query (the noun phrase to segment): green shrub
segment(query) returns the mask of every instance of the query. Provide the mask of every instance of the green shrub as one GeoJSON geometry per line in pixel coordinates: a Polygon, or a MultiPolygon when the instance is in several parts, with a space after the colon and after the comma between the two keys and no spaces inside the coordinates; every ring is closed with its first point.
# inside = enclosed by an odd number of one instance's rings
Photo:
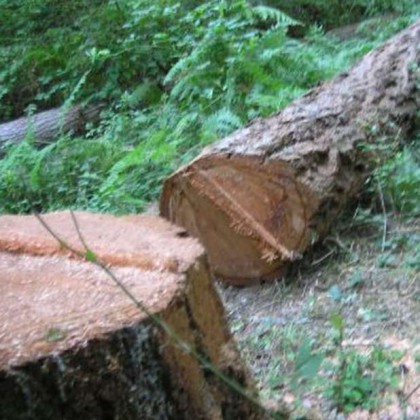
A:
{"type": "Polygon", "coordinates": [[[398,1],[390,0],[296,0],[292,1],[286,0],[254,0],[253,4],[264,4],[281,9],[292,16],[310,25],[311,24],[323,25],[327,29],[337,27],[362,20],[362,19],[382,14],[393,13],[410,13],[419,9],[417,0],[402,0],[398,1]]]}
{"type": "Polygon", "coordinates": [[[382,188],[389,204],[396,210],[404,214],[409,215],[416,216],[420,215],[420,156],[416,156],[414,150],[407,147],[397,153],[394,157],[390,159],[381,167],[376,172],[376,177],[382,188]]]}
{"type": "Polygon", "coordinates": [[[388,389],[396,389],[399,383],[398,368],[394,367],[394,362],[402,357],[401,352],[393,352],[377,346],[364,353],[354,349],[344,348],[343,343],[345,332],[345,322],[341,315],[335,313],[329,318],[336,338],[336,344],[334,358],[335,362],[325,363],[325,372],[331,379],[326,382],[325,396],[331,399],[340,411],[349,412],[359,407],[370,410],[376,409],[380,404],[383,392],[388,389]]]}
{"type": "Polygon", "coordinates": [[[66,207],[81,208],[95,208],[97,201],[96,194],[102,183],[104,176],[121,153],[118,146],[111,143],[98,140],[90,141],[83,139],[71,139],[64,137],[55,143],[41,150],[34,148],[29,142],[25,142],[13,148],[9,153],[7,159],[0,160],[0,213],[24,213],[36,210],[41,211],[45,209],[53,210],[66,207]]]}
{"type": "Polygon", "coordinates": [[[0,1],[3,12],[0,17],[0,121],[20,115],[29,107],[31,111],[58,105],[90,101],[105,101],[111,105],[103,112],[100,125],[89,130],[87,140],[65,138],[42,150],[36,150],[30,142],[10,149],[0,163],[0,212],[28,212],[34,209],[45,211],[63,207],[74,207],[115,212],[139,212],[146,202],[157,197],[163,178],[173,170],[196,155],[204,145],[223,137],[257,117],[266,116],[277,111],[318,82],[330,78],[376,45],[382,32],[371,38],[342,43],[324,36],[322,30],[314,27],[303,41],[287,37],[288,27],[297,23],[283,12],[266,6],[252,7],[246,0],[200,2],[192,1],[179,3],[173,0],[86,1],[64,2],[60,0],[0,1]]]}

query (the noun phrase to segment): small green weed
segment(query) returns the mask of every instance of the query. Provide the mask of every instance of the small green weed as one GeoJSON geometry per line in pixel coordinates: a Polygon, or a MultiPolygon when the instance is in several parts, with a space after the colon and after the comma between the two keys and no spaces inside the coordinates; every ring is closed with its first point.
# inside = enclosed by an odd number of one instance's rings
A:
{"type": "Polygon", "coordinates": [[[407,147],[400,151],[376,171],[375,176],[382,187],[386,199],[391,208],[405,215],[412,216],[420,215],[420,157],[415,150],[415,145],[420,143],[418,138],[411,149],[407,147]]]}
{"type": "Polygon", "coordinates": [[[403,357],[401,353],[388,351],[378,345],[368,352],[362,353],[354,349],[348,349],[343,346],[345,327],[343,318],[337,314],[333,314],[330,319],[331,324],[336,334],[336,348],[335,353],[331,358],[335,361],[327,363],[326,372],[332,379],[325,390],[325,396],[331,399],[340,411],[349,412],[359,407],[370,410],[376,409],[380,405],[383,392],[388,389],[395,389],[399,381],[398,372],[393,363],[403,357]]]}
{"type": "Polygon", "coordinates": [[[44,338],[47,342],[51,343],[63,340],[66,336],[67,335],[66,331],[63,330],[59,328],[53,328],[55,327],[48,329],[46,333],[44,338]]]}

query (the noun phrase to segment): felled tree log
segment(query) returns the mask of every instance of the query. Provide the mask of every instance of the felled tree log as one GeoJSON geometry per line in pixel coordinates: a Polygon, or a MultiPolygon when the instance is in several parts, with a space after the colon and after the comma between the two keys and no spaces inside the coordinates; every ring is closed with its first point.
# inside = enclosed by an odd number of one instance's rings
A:
{"type": "MultiPolygon", "coordinates": [[[[22,419],[184,419],[263,418],[263,414],[251,403],[222,382],[206,367],[162,330],[115,285],[103,270],[69,253],[31,216],[2,216],[0,222],[0,419],[22,419]]],[[[100,260],[109,266],[115,275],[148,310],[167,324],[176,334],[226,375],[240,383],[248,393],[254,391],[226,325],[222,305],[210,279],[203,249],[194,239],[185,237],[185,232],[156,217],[139,216],[117,217],[76,212],[77,223],[85,241],[100,260]]],[[[84,249],[69,213],[59,212],[44,216],[46,223],[68,244],[80,251],[84,249]]]]}
{"type": "Polygon", "coordinates": [[[164,185],[160,203],[161,215],[181,226],[200,239],[206,248],[215,275],[230,282],[245,285],[255,280],[275,278],[284,269],[286,262],[298,258],[308,247],[325,234],[339,213],[358,192],[372,169],[371,153],[359,146],[381,142],[380,154],[383,146],[407,135],[413,128],[419,105],[419,97],[416,82],[419,61],[420,23],[419,21],[385,44],[368,54],[351,70],[314,89],[279,113],[269,118],[258,120],[204,150],[200,156],[167,179],[164,185]]]}
{"type": "Polygon", "coordinates": [[[35,114],[29,117],[23,117],[7,123],[0,124],[0,151],[4,148],[6,144],[16,144],[24,140],[28,136],[37,143],[42,144],[49,143],[58,137],[61,133],[65,133],[71,131],[75,133],[82,132],[87,122],[94,121],[98,118],[103,105],[99,105],[84,107],[78,105],[64,111],[63,108],[57,108],[35,114]]]}

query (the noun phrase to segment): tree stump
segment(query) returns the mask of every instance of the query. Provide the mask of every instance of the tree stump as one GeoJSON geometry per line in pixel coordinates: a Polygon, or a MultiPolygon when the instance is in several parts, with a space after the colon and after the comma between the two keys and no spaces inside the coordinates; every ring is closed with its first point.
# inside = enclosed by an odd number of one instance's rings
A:
{"type": "Polygon", "coordinates": [[[268,118],[258,120],[204,150],[198,158],[176,172],[166,180],[161,197],[160,212],[162,216],[183,227],[205,245],[214,275],[235,284],[246,285],[256,280],[276,278],[288,262],[299,258],[306,249],[325,234],[340,212],[359,191],[373,167],[370,153],[360,145],[379,143],[383,146],[407,135],[412,131],[419,106],[418,81],[420,22],[418,22],[369,54],[349,71],[315,88],[282,111],[268,118]]]}
{"type": "MultiPolygon", "coordinates": [[[[20,419],[185,419],[262,418],[263,414],[252,404],[223,383],[189,353],[166,334],[117,287],[102,269],[70,253],[55,240],[33,216],[2,216],[0,222],[0,418],[9,420],[20,419]]],[[[186,237],[185,231],[157,217],[137,216],[118,217],[75,212],[78,227],[86,243],[96,255],[149,311],[166,323],[182,339],[229,377],[237,381],[250,393],[253,388],[227,328],[221,303],[209,277],[205,254],[196,240],[186,237]]],[[[44,220],[66,243],[83,252],[84,247],[69,213],[59,212],[44,216],[44,220]]]]}

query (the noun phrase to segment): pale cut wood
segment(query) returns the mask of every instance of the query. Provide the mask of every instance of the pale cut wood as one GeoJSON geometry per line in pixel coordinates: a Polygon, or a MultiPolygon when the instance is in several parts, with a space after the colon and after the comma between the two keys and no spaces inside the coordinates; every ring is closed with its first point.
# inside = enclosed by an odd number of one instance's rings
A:
{"type": "Polygon", "coordinates": [[[380,156],[371,159],[372,153],[360,146],[364,144],[391,144],[413,132],[419,104],[418,86],[420,30],[420,21],[367,55],[349,71],[314,89],[279,113],[265,119],[258,120],[204,150],[198,158],[176,172],[165,181],[159,208],[162,216],[184,227],[204,243],[215,276],[232,283],[245,285],[257,280],[276,278],[280,274],[288,262],[300,257],[303,252],[326,233],[340,212],[359,191],[380,156]]]}
{"type": "MultiPolygon", "coordinates": [[[[70,253],[57,242],[33,216],[0,216],[0,387],[0,419],[64,420],[77,419],[215,419],[262,419],[266,416],[261,409],[239,394],[199,361],[185,347],[185,342],[221,372],[239,383],[244,391],[254,395],[255,390],[228,329],[221,302],[210,277],[204,251],[197,240],[187,237],[184,231],[157,217],[143,216],[118,217],[78,212],[74,215],[84,240],[97,256],[147,309],[167,325],[183,342],[177,342],[153,321],[152,317],[140,310],[100,268],[70,253]]],[[[80,251],[85,250],[69,212],[58,212],[42,216],[47,224],[68,244],[80,251]]]]}

